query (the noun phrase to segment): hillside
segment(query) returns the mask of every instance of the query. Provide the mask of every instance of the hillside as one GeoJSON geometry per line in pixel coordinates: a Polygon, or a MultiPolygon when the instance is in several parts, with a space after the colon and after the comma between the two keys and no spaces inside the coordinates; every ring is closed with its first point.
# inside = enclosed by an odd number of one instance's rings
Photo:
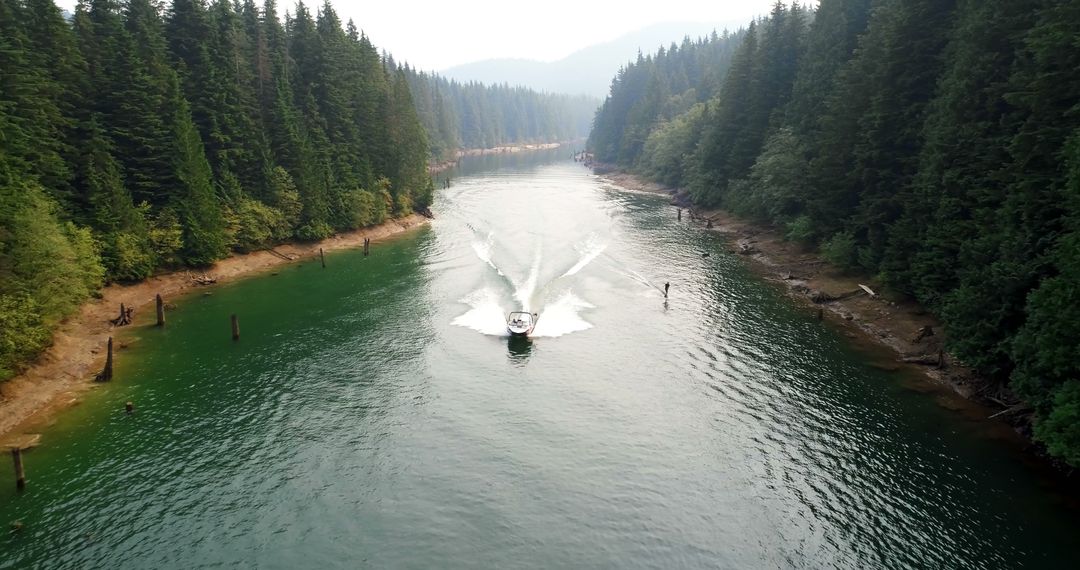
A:
{"type": "Polygon", "coordinates": [[[550,62],[522,59],[490,59],[449,68],[439,73],[444,77],[464,82],[474,81],[522,86],[553,93],[583,94],[602,98],[608,94],[612,78],[619,69],[634,59],[639,51],[646,53],[653,52],[659,47],[681,42],[684,37],[698,38],[709,35],[712,31],[735,30],[744,25],[739,23],[659,23],[610,41],[587,47],[559,60],[550,62]]]}

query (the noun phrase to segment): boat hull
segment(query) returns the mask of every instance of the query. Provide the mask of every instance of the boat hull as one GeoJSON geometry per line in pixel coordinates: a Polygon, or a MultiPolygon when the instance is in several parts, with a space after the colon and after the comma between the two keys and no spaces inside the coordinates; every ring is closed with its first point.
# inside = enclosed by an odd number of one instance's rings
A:
{"type": "Polygon", "coordinates": [[[535,327],[536,319],[536,315],[524,312],[515,312],[510,314],[507,320],[507,330],[511,336],[520,337],[526,337],[530,335],[535,327]]]}

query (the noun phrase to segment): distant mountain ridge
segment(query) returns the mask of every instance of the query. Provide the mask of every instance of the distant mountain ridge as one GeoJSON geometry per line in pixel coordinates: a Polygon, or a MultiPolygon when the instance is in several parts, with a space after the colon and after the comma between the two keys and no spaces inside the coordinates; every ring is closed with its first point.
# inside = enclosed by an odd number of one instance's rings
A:
{"type": "Polygon", "coordinates": [[[612,80],[621,66],[635,60],[639,51],[644,54],[654,53],[659,47],[681,42],[685,36],[695,39],[726,28],[734,31],[745,23],[708,23],[670,22],[653,25],[609,41],[584,48],[554,62],[506,58],[485,60],[451,67],[439,72],[443,77],[465,82],[478,81],[487,84],[506,84],[554,93],[583,94],[601,98],[607,96],[612,80]]]}

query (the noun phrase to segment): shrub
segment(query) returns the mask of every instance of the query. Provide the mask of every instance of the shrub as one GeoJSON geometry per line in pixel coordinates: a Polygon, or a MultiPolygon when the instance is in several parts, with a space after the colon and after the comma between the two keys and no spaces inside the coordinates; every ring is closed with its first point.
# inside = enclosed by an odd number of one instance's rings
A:
{"type": "Polygon", "coordinates": [[[851,232],[840,232],[835,234],[821,246],[821,252],[824,258],[831,263],[844,269],[851,269],[856,265],[857,253],[857,245],[854,236],[851,232]]]}
{"type": "Polygon", "coordinates": [[[787,224],[787,231],[785,235],[786,239],[806,243],[810,243],[814,240],[815,234],[812,221],[810,217],[806,215],[801,215],[787,224]]]}

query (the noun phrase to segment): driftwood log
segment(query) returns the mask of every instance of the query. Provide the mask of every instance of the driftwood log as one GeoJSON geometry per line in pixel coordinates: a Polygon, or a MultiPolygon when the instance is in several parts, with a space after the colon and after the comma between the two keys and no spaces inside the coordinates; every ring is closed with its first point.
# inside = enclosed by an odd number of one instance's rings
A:
{"type": "Polygon", "coordinates": [[[927,325],[920,328],[918,332],[912,341],[913,344],[917,344],[921,342],[925,338],[934,336],[935,334],[933,327],[929,325],[927,325]]]}
{"type": "Polygon", "coordinates": [[[217,282],[216,278],[204,273],[205,274],[195,274],[190,274],[190,278],[193,283],[197,285],[209,285],[214,284],[217,282]]]}
{"type": "Polygon", "coordinates": [[[944,351],[940,351],[936,354],[925,354],[905,357],[900,359],[901,362],[921,365],[942,367],[946,364],[945,359],[944,351]]]}
{"type": "Polygon", "coordinates": [[[265,248],[264,250],[277,257],[280,259],[288,261],[292,261],[296,259],[296,256],[283,254],[279,252],[272,248],[265,248]]]}

